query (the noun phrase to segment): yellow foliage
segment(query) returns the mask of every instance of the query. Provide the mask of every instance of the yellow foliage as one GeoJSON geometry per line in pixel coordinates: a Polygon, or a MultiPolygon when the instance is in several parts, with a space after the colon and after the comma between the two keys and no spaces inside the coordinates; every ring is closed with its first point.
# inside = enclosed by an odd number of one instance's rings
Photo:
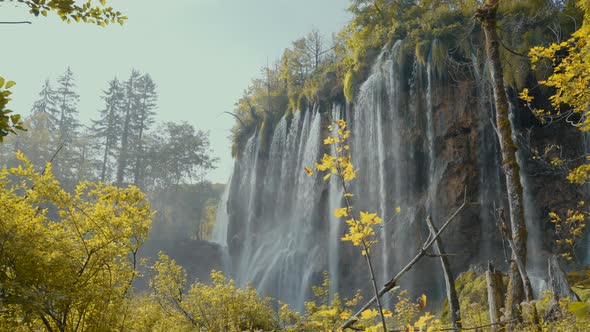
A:
{"type": "Polygon", "coordinates": [[[337,208],[334,212],[335,217],[339,218],[342,217],[347,217],[348,215],[348,208],[337,208]]]}
{"type": "Polygon", "coordinates": [[[49,164],[43,173],[38,172],[22,154],[18,153],[19,165],[9,169],[5,167],[0,170],[0,237],[2,244],[0,263],[3,272],[0,276],[3,296],[0,306],[4,321],[21,322],[26,321],[30,329],[37,330],[43,326],[49,330],[72,331],[75,325],[84,330],[104,330],[108,326],[113,326],[120,317],[120,309],[137,273],[135,262],[137,252],[147,237],[153,215],[143,193],[134,187],[122,188],[88,182],[80,182],[72,193],[65,192],[53,176],[49,164]]]}
{"type": "Polygon", "coordinates": [[[555,241],[557,249],[566,260],[571,261],[573,260],[573,252],[577,241],[583,238],[585,227],[586,229],[586,218],[590,216],[590,212],[586,210],[585,201],[580,201],[575,209],[568,209],[563,216],[562,216],[555,212],[549,212],[550,221],[555,227],[555,241]]]}

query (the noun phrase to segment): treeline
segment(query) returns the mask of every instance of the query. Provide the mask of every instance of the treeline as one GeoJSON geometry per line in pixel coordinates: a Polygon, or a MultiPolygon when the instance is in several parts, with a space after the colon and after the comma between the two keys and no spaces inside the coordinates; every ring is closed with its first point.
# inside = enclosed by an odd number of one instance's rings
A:
{"type": "Polygon", "coordinates": [[[69,68],[53,83],[49,80],[45,81],[28,117],[24,120],[24,127],[28,130],[11,136],[0,147],[0,160],[9,165],[15,162],[14,152],[22,151],[35,166],[42,168],[51,161],[53,172],[66,188],[72,188],[81,180],[98,181],[123,186],[131,184],[149,192],[169,189],[184,184],[200,182],[207,171],[212,170],[217,159],[210,157],[210,145],[208,133],[196,129],[188,123],[167,122],[156,124],[155,118],[158,96],[156,84],[149,74],[133,70],[126,80],[114,78],[107,83],[101,97],[104,104],[90,125],[80,122],[78,105],[79,99],[74,74],[69,68]]]}
{"type": "MultiPolygon", "coordinates": [[[[483,31],[473,17],[481,2],[477,0],[422,0],[418,1],[402,0],[354,0],[348,9],[353,18],[346,27],[329,38],[316,31],[292,43],[275,64],[263,69],[261,77],[254,79],[242,97],[236,104],[233,114],[237,119],[232,132],[234,157],[239,155],[245,141],[257,130],[261,131],[272,130],[274,125],[283,115],[315,105],[322,111],[328,110],[333,102],[352,103],[361,83],[367,78],[370,67],[374,60],[385,47],[390,51],[396,41],[400,41],[396,56],[404,71],[401,75],[409,81],[424,76],[426,64],[430,64],[433,73],[437,79],[453,82],[478,79],[484,73],[485,53],[483,31]]],[[[504,76],[509,88],[520,89],[528,85],[535,86],[537,79],[546,77],[549,73],[546,66],[538,66],[536,71],[532,71],[526,55],[533,46],[546,45],[565,38],[578,28],[583,20],[583,13],[573,0],[515,0],[501,2],[499,22],[503,29],[499,32],[504,44],[500,51],[502,60],[509,64],[504,67],[504,76]]]]}

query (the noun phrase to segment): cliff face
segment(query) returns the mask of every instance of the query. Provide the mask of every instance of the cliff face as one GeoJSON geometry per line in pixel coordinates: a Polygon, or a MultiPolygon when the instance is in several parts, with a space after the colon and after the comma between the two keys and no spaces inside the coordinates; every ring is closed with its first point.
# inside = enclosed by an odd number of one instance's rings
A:
{"type": "MultiPolygon", "coordinates": [[[[490,260],[502,267],[505,257],[494,215],[496,208],[506,206],[497,140],[493,126],[493,107],[488,86],[483,67],[474,62],[471,66],[473,74],[470,78],[438,78],[428,65],[422,66],[415,63],[409,69],[398,57],[400,42],[385,48],[374,64],[370,75],[360,88],[355,104],[346,106],[336,104],[330,109],[310,109],[287,115],[272,125],[266,123],[248,141],[240,159],[236,160],[227,197],[220,206],[221,212],[217,227],[222,230],[219,243],[226,243],[232,260],[231,274],[243,285],[249,281],[264,294],[299,307],[310,297],[312,285],[319,283],[325,270],[329,273],[334,291],[349,295],[356,289],[368,290],[369,281],[366,267],[358,249],[339,240],[345,231],[344,222],[333,217],[332,211],[341,205],[341,189],[335,180],[324,182],[317,174],[309,178],[303,169],[329,152],[322,142],[332,119],[346,118],[352,130],[352,146],[353,162],[360,170],[353,186],[355,207],[361,211],[377,212],[387,222],[378,235],[379,242],[372,251],[377,269],[378,283],[384,283],[410,259],[427,237],[425,217],[430,214],[438,227],[462,203],[465,189],[469,201],[477,204],[470,205],[445,232],[443,240],[456,273],[466,270],[470,264],[484,263],[490,260]],[[399,205],[401,213],[394,213],[399,205]]],[[[513,98],[513,111],[523,171],[529,240],[530,270],[539,275],[551,245],[547,219],[548,211],[566,207],[582,195],[578,189],[566,183],[564,174],[531,156],[531,151],[544,151],[546,146],[560,145],[562,157],[579,155],[584,150],[582,137],[575,129],[561,123],[544,128],[513,98]]],[[[403,281],[401,286],[417,292],[429,292],[431,298],[438,298],[443,286],[438,260],[426,257],[403,281]]]]}

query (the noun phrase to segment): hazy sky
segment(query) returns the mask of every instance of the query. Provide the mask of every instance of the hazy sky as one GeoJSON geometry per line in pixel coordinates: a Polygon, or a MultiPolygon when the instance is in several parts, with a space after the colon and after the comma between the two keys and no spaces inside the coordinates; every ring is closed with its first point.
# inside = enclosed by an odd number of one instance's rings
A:
{"type": "Polygon", "coordinates": [[[290,43],[315,28],[328,36],[344,27],[350,17],[346,10],[349,0],[110,0],[111,5],[130,17],[123,27],[116,25],[103,28],[85,24],[64,24],[55,16],[35,18],[29,15],[24,7],[6,1],[0,5],[0,20],[32,20],[32,25],[0,25],[2,39],[0,76],[16,81],[11,109],[27,116],[45,78],[49,78],[53,81],[70,66],[76,76],[80,97],[79,109],[82,120],[94,118],[101,107],[100,93],[114,76],[125,80],[132,68],[150,73],[158,86],[159,98],[158,120],[187,121],[197,128],[209,131],[215,156],[220,159],[217,169],[210,174],[209,179],[215,182],[226,182],[233,163],[230,154],[229,130],[235,120],[222,112],[231,110],[251,79],[258,76],[262,67],[278,58],[290,43]]]}

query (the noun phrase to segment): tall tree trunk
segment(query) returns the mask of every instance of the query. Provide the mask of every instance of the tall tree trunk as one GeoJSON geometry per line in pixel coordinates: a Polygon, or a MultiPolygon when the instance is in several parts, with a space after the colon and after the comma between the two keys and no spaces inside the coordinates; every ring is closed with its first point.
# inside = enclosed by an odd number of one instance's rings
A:
{"type": "Polygon", "coordinates": [[[124,180],[124,176],[125,170],[127,166],[128,156],[128,149],[130,132],[131,112],[131,100],[129,100],[127,105],[124,124],[121,142],[121,151],[119,156],[117,172],[117,186],[122,186],[124,180]]]}
{"type": "Polygon", "coordinates": [[[103,159],[101,171],[101,182],[105,182],[106,175],[106,171],[108,159],[110,143],[110,137],[108,136],[107,135],[105,145],[105,149],[103,159]]]}
{"type": "MultiPolygon", "coordinates": [[[[509,116],[509,105],[507,95],[505,90],[503,74],[499,51],[500,43],[497,31],[497,12],[499,0],[487,0],[485,4],[477,10],[476,17],[481,21],[485,36],[485,47],[491,75],[496,113],[496,122],[500,144],[503,168],[505,176],[509,207],[511,230],[516,250],[513,254],[518,256],[524,267],[526,267],[526,254],[527,231],[524,217],[523,202],[523,191],[519,173],[520,169],[517,159],[517,147],[514,142],[512,136],[513,131],[509,116]]],[[[510,272],[510,279],[506,307],[509,320],[518,316],[514,306],[522,302],[524,297],[521,278],[513,256],[510,272]]]]}
{"type": "MultiPolygon", "coordinates": [[[[486,280],[488,300],[490,322],[491,324],[496,324],[500,323],[501,311],[503,300],[503,293],[504,295],[502,277],[501,273],[497,272],[491,262],[488,262],[488,269],[485,274],[486,276],[486,280]]],[[[491,332],[496,332],[500,331],[500,327],[496,325],[491,326],[491,332]]]]}
{"type": "Polygon", "coordinates": [[[144,91],[142,105],[142,109],[138,111],[140,118],[138,129],[139,130],[138,135],[135,170],[134,171],[134,185],[142,189],[143,176],[142,172],[143,146],[143,132],[145,124],[147,110],[146,103],[147,95],[147,91],[144,91]]]}

